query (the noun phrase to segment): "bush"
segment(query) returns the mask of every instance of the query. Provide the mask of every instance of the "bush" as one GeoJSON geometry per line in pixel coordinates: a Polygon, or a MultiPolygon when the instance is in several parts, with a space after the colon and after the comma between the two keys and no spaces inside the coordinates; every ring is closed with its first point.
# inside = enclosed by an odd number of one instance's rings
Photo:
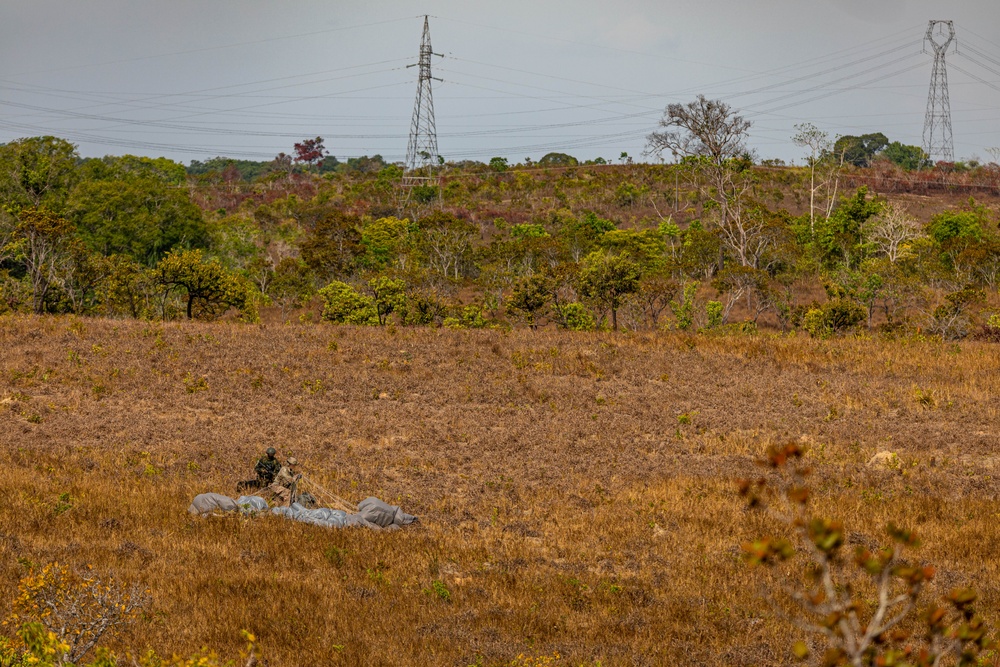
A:
{"type": "Polygon", "coordinates": [[[485,317],[481,307],[475,305],[471,305],[463,308],[457,316],[445,318],[443,322],[443,326],[449,328],[461,329],[468,328],[485,328],[489,326],[489,322],[485,317]]]}
{"type": "MultiPolygon", "coordinates": [[[[775,472],[769,479],[739,480],[740,494],[749,501],[749,509],[762,508],[783,526],[788,537],[760,537],[742,546],[748,564],[773,568],[774,584],[764,590],[772,605],[799,629],[817,636],[819,645],[826,644],[820,665],[844,665],[927,666],[943,664],[983,665],[997,646],[983,618],[972,608],[978,596],[970,589],[958,589],[945,596],[944,605],[932,605],[918,616],[917,611],[936,569],[907,554],[921,545],[915,532],[889,523],[886,527],[887,541],[882,547],[870,546],[867,540],[855,547],[852,557],[843,553],[850,534],[841,521],[815,514],[811,508],[812,492],[807,482],[813,468],[804,459],[805,451],[794,442],[783,446],[771,445],[761,465],[775,472]]],[[[812,649],[801,639],[791,649],[799,660],[807,660],[812,649]]]]}
{"type": "Polygon", "coordinates": [[[335,281],[318,291],[324,302],[322,319],[337,323],[367,325],[379,325],[379,317],[374,300],[358,293],[354,288],[347,284],[339,281],[335,281]]]}
{"type": "Polygon", "coordinates": [[[584,305],[578,302],[574,302],[556,307],[556,322],[563,328],[575,331],[590,331],[595,329],[596,324],[592,314],[584,305]]]}
{"type": "Polygon", "coordinates": [[[810,308],[801,316],[801,325],[812,337],[823,338],[833,334],[845,331],[864,321],[867,315],[865,308],[853,300],[842,298],[838,298],[830,301],[823,305],[810,308]]]}
{"type": "Polygon", "coordinates": [[[1000,342],[1000,314],[992,314],[984,324],[981,338],[995,342],[1000,342]]]}
{"type": "Polygon", "coordinates": [[[709,301],[706,305],[706,315],[707,319],[706,328],[712,329],[721,326],[723,318],[723,304],[718,301],[709,301]]]}

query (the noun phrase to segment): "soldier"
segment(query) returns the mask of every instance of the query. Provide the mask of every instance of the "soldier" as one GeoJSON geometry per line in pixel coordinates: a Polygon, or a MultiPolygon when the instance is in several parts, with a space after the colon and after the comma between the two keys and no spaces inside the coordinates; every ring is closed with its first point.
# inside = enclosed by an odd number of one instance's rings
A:
{"type": "Polygon", "coordinates": [[[299,462],[293,457],[289,457],[286,461],[285,465],[281,466],[272,483],[267,487],[266,491],[270,493],[273,499],[282,505],[289,506],[298,499],[297,486],[297,482],[301,479],[302,475],[296,473],[295,468],[299,462]]]}
{"type": "Polygon", "coordinates": [[[258,459],[254,468],[257,478],[253,480],[240,481],[237,485],[237,491],[244,492],[267,488],[273,483],[275,478],[281,467],[280,463],[276,458],[276,450],[272,446],[266,449],[265,456],[258,459]]]}
{"type": "Polygon", "coordinates": [[[275,476],[273,482],[260,491],[260,495],[272,505],[283,505],[288,508],[293,503],[298,501],[298,493],[295,488],[302,476],[295,473],[295,467],[300,463],[292,457],[288,457],[288,459],[275,476]]]}
{"type": "Polygon", "coordinates": [[[260,488],[270,486],[274,481],[281,468],[281,464],[276,458],[276,449],[270,446],[266,451],[266,457],[261,457],[256,463],[255,468],[260,488]]]}

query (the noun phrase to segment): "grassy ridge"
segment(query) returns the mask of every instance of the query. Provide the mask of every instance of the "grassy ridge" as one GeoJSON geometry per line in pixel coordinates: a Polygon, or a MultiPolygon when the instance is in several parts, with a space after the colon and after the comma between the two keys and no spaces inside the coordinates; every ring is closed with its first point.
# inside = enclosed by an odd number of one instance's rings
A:
{"type": "Polygon", "coordinates": [[[920,557],[940,567],[932,595],[967,582],[981,590],[984,611],[1000,607],[996,559],[997,432],[1000,348],[987,344],[754,336],[468,331],[426,329],[147,323],[16,316],[0,318],[0,448],[6,462],[0,474],[0,600],[12,600],[25,564],[57,561],[95,567],[150,588],[154,612],[116,639],[117,649],[187,655],[204,645],[235,656],[243,628],[253,631],[272,664],[508,664],[516,655],[564,655],[565,664],[775,664],[792,660],[787,648],[797,632],[758,598],[766,576],[742,564],[738,545],[773,528],[766,516],[744,511],[731,480],[756,473],[752,460],[769,443],[794,439],[810,443],[820,507],[845,520],[857,544],[876,540],[889,519],[914,526],[925,538],[920,557]],[[202,491],[232,493],[262,449],[271,444],[303,461],[305,475],[352,501],[373,494],[421,516],[422,526],[400,532],[332,531],[275,519],[192,519],[183,510],[202,491]],[[898,454],[900,469],[869,468],[869,457],[885,448],[898,454]]]}

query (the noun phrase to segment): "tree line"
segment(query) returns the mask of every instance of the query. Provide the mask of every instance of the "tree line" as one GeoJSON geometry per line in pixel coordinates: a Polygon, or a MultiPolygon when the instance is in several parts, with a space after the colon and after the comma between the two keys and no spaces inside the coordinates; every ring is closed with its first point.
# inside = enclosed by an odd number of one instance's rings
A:
{"type": "Polygon", "coordinates": [[[213,318],[228,313],[254,321],[263,306],[274,307],[283,319],[294,316],[363,325],[554,326],[569,329],[744,329],[762,324],[824,336],[858,327],[894,330],[917,327],[949,338],[994,331],[988,305],[995,294],[1000,273],[1000,238],[995,211],[972,198],[921,223],[901,206],[863,186],[847,188],[851,178],[887,160],[900,170],[927,168],[925,157],[878,134],[832,139],[812,125],[799,125],[793,141],[806,150],[804,166],[779,168],[758,159],[746,148],[751,124],[723,102],[700,97],[692,103],[670,105],[647,147],[651,155],[674,157],[672,164],[636,164],[623,153],[618,165],[594,161],[588,166],[561,152],[540,163],[445,163],[423,185],[405,188],[402,169],[377,157],[339,161],[327,154],[321,137],[304,141],[267,164],[216,159],[185,166],[167,159],[121,156],[81,159],[72,143],[53,137],[25,138],[0,147],[0,310],[144,318],[213,318]],[[826,298],[807,297],[818,285],[826,298]]]}

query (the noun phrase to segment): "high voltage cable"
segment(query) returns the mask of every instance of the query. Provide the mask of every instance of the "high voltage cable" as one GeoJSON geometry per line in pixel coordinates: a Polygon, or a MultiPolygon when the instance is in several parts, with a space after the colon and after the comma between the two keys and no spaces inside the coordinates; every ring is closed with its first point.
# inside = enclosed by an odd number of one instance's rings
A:
{"type": "MultiPolygon", "coordinates": [[[[790,80],[734,94],[730,97],[739,97],[749,95],[753,95],[768,91],[786,85],[803,81],[827,74],[839,71],[852,66],[869,62],[877,58],[905,49],[915,46],[920,44],[920,39],[916,41],[912,41],[874,55],[864,57],[842,65],[806,75],[801,76],[790,80]]],[[[864,71],[857,74],[865,74],[868,70],[864,71]]],[[[887,64],[892,64],[900,60],[897,60],[887,64]]]]}
{"type": "Polygon", "coordinates": [[[950,67],[974,79],[980,83],[1000,93],[1000,87],[976,75],[971,73],[955,64],[951,62],[950,67]]]}
{"type": "Polygon", "coordinates": [[[260,39],[223,45],[219,45],[181,51],[158,54],[94,63],[76,65],[68,67],[34,71],[15,74],[8,76],[25,76],[73,70],[92,67],[99,67],[183,55],[254,45],[271,42],[346,31],[398,22],[412,19],[412,17],[397,18],[357,25],[326,29],[291,35],[260,39]]]}
{"type": "MultiPolygon", "coordinates": [[[[775,112],[816,101],[844,92],[840,90],[830,92],[805,100],[790,103],[776,108],[757,111],[753,111],[748,115],[767,115],[775,112]]],[[[876,78],[861,84],[857,87],[861,87],[887,79],[925,66],[923,62],[898,70],[876,78]]]]}
{"type": "MultiPolygon", "coordinates": [[[[313,85],[324,82],[342,80],[375,74],[380,74],[403,70],[399,66],[382,70],[377,70],[373,72],[365,72],[322,80],[269,88],[264,90],[274,90],[286,87],[294,87],[304,85],[313,85]]],[[[70,111],[79,111],[91,108],[98,108],[117,103],[122,106],[126,106],[151,100],[160,99],[164,97],[184,97],[190,93],[178,93],[174,94],[150,96],[143,99],[126,101],[110,102],[102,104],[93,104],[83,107],[79,107],[70,111]]],[[[210,110],[194,107],[199,111],[203,111],[207,113],[216,113],[225,112],[225,110],[210,110]]],[[[346,70],[372,66],[368,65],[354,66],[331,71],[346,71],[346,70]]],[[[288,97],[287,100],[299,100],[306,99],[301,96],[288,97]]],[[[227,86],[222,88],[241,87],[250,84],[238,84],[233,86],[227,86]]],[[[384,61],[376,64],[384,64],[390,62],[399,62],[400,58],[392,61],[384,61]]],[[[214,99],[220,99],[229,95],[220,95],[214,99]]],[[[177,104],[168,104],[160,106],[181,106],[177,104]]],[[[213,89],[203,89],[195,92],[209,91],[213,89]]],[[[144,107],[147,109],[156,107],[144,107]]]]}

